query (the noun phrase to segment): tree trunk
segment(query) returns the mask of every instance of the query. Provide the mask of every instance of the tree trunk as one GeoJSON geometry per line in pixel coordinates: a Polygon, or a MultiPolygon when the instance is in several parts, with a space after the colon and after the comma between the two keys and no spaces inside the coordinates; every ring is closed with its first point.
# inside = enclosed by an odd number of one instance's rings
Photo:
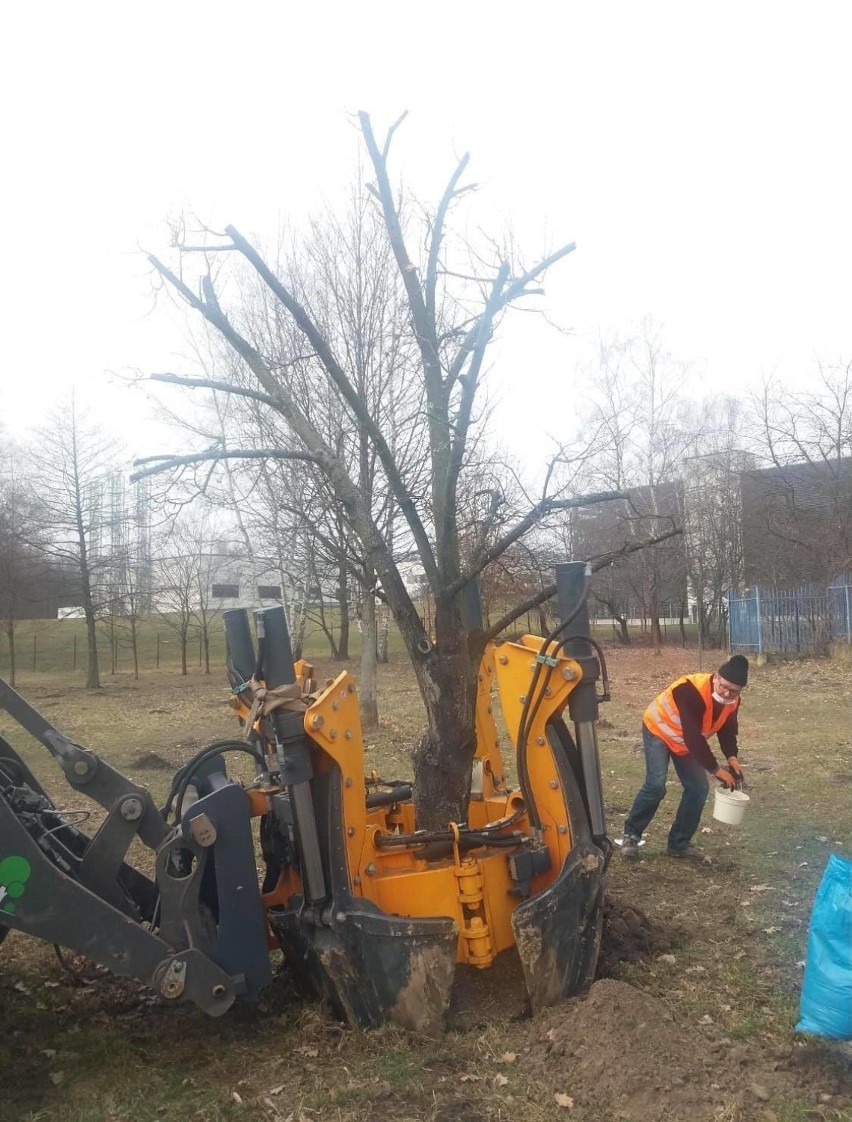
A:
{"type": "Polygon", "coordinates": [[[86,623],[87,641],[87,670],[86,689],[99,689],[101,685],[99,675],[96,622],[88,573],[84,570],[81,575],[82,579],[83,604],[86,623]]]}
{"type": "Polygon", "coordinates": [[[8,635],[10,659],[10,685],[14,688],[16,684],[16,658],[15,635],[15,623],[14,619],[10,619],[9,624],[8,635]]]}
{"type": "Polygon", "coordinates": [[[349,633],[350,629],[349,612],[349,594],[346,565],[341,564],[338,573],[337,599],[340,615],[340,636],[337,653],[334,657],[340,660],[349,660],[349,633]]]}
{"type": "Polygon", "coordinates": [[[383,664],[387,664],[389,659],[389,643],[390,613],[387,607],[383,606],[381,610],[380,617],[378,651],[378,660],[383,664]]]}
{"type": "Polygon", "coordinates": [[[180,636],[181,654],[181,670],[182,676],[187,676],[188,672],[188,666],[187,664],[188,654],[187,650],[188,646],[188,637],[185,633],[180,636]]]}
{"type": "Polygon", "coordinates": [[[377,634],[376,603],[373,594],[369,592],[363,598],[361,625],[362,623],[361,639],[362,643],[359,694],[361,722],[364,728],[375,728],[378,724],[377,685],[377,634]]]}
{"type": "Polygon", "coordinates": [[[628,620],[626,616],[614,616],[619,626],[618,639],[624,645],[630,645],[630,637],[628,627],[628,620]]]}
{"type": "Polygon", "coordinates": [[[660,625],[660,602],[658,582],[658,575],[655,569],[652,565],[649,583],[649,606],[648,610],[650,626],[650,635],[655,654],[660,654],[662,643],[662,633],[660,625]]]}
{"type": "Polygon", "coordinates": [[[477,675],[468,651],[467,637],[455,609],[436,605],[435,618],[438,641],[428,654],[416,654],[413,659],[418,683],[425,705],[428,726],[414,749],[414,795],[418,829],[445,830],[450,822],[463,822],[467,820],[472,762],[475,748],[474,709],[477,675]]]}
{"type": "Polygon", "coordinates": [[[207,676],[211,673],[210,664],[210,643],[209,626],[207,620],[205,620],[202,629],[202,645],[203,651],[204,671],[207,676]]]}
{"type": "Polygon", "coordinates": [[[139,680],[139,662],[138,639],[138,622],[135,615],[131,617],[131,646],[134,676],[134,680],[139,680]]]}
{"type": "Polygon", "coordinates": [[[302,600],[297,604],[294,603],[293,610],[296,619],[291,620],[292,648],[294,657],[297,660],[303,657],[307,618],[306,598],[303,596],[302,600]]]}

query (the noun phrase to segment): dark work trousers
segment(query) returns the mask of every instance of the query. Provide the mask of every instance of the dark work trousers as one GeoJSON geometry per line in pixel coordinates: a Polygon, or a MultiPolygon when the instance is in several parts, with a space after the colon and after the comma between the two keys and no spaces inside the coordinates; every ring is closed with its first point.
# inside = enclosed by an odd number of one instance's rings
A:
{"type": "Polygon", "coordinates": [[[689,756],[679,756],[672,753],[664,742],[643,724],[642,730],[646,767],[646,778],[635,799],[624,826],[624,834],[639,839],[653,818],[666,793],[666,779],[670,760],[683,787],[680,803],[668,837],[668,848],[675,850],[685,849],[698,828],[702,812],[709,793],[709,777],[706,769],[689,756]]]}

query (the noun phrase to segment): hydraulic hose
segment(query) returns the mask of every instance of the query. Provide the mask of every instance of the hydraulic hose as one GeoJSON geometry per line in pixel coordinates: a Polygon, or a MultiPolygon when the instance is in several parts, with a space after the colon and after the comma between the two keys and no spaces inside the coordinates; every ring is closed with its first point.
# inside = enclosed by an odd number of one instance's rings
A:
{"type": "Polygon", "coordinates": [[[172,803],[174,807],[174,821],[180,823],[184,796],[189,784],[203,763],[227,752],[239,752],[250,755],[262,766],[263,761],[257,749],[243,740],[225,740],[212,743],[198,753],[176,773],[166,804],[161,809],[162,816],[167,819],[172,803]]]}
{"type": "MultiPolygon", "coordinates": [[[[586,601],[590,587],[591,573],[587,570],[584,576],[584,582],[581,595],[576,606],[567,618],[549,633],[539,649],[536,665],[520,718],[516,746],[519,785],[527,808],[531,825],[536,829],[541,829],[541,819],[534,800],[530,793],[527,763],[527,735],[532,719],[530,712],[533,696],[536,692],[543,665],[542,659],[551,643],[557,639],[570,625],[581,611],[586,601]]],[[[534,714],[537,710],[551,676],[553,668],[548,666],[546,677],[538,696],[534,714]]]]}

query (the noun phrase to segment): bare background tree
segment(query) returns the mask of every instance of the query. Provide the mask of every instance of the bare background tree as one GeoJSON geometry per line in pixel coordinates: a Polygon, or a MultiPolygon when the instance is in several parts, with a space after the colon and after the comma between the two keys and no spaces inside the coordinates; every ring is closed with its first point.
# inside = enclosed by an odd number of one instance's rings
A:
{"type": "Polygon", "coordinates": [[[745,577],[749,583],[762,579],[783,585],[797,580],[824,581],[852,568],[852,368],[852,363],[818,363],[815,377],[807,380],[808,390],[791,391],[774,379],[768,379],[750,401],[753,414],[752,441],[763,461],[774,471],[748,475],[743,478],[743,501],[747,505],[746,550],[752,560],[745,577]]]}
{"type": "Polygon", "coordinates": [[[109,474],[120,460],[118,443],[96,426],[78,406],[73,395],[67,402],[57,407],[36,434],[28,452],[30,478],[39,480],[39,487],[32,489],[32,528],[27,540],[30,545],[41,550],[55,562],[72,570],[79,585],[80,599],[86,622],[87,640],[87,688],[96,689],[100,684],[97,638],[97,619],[103,593],[98,580],[110,561],[101,539],[111,528],[104,514],[108,509],[106,491],[109,474]]]}
{"type": "MultiPolygon", "coordinates": [[[[210,238],[211,252],[193,257],[201,265],[197,291],[190,279],[188,255],[179,251],[173,268],[153,256],[151,262],[163,281],[216,330],[243,362],[238,382],[211,386],[211,379],[183,379],[258,404],[288,429],[288,440],[277,443],[278,457],[307,459],[322,473],[358,544],[361,564],[389,605],[414,668],[426,712],[427,729],[414,753],[419,822],[427,828],[463,818],[470,782],[476,664],[485,637],[466,633],[460,599],[466,585],[538,524],[561,509],[618,496],[614,491],[581,498],[562,487],[548,488],[511,523],[497,494],[466,555],[463,551],[459,496],[478,432],[480,388],[486,353],[505,313],[516,303],[540,297],[544,275],[574,249],[568,244],[530,265],[493,242],[463,249],[450,237],[448,221],[458,201],[473,189],[462,181],[469,161],[465,155],[457,165],[436,208],[419,213],[391,182],[388,160],[398,121],[379,142],[367,113],[358,117],[374,180],[370,185],[397,277],[405,292],[405,347],[416,359],[416,381],[425,406],[426,463],[406,464],[394,447],[384,412],[358,382],[358,357],[344,347],[322,311],[333,306],[336,324],[343,318],[331,292],[324,302],[304,290],[298,276],[271,265],[235,227],[226,227],[224,238],[210,238]],[[377,518],[373,496],[311,406],[327,392],[337,397],[349,431],[358,434],[359,465],[365,453],[375,464],[376,477],[400,514],[393,548],[377,518]],[[268,310],[259,323],[254,305],[223,303],[234,289],[223,282],[231,253],[238,253],[267,289],[268,310]],[[400,555],[416,555],[435,604],[432,634],[423,625],[400,569],[400,555]],[[288,325],[299,348],[283,362],[279,347],[281,323],[288,325]],[[304,370],[310,371],[313,393],[305,393],[304,370]]],[[[204,454],[210,463],[247,448],[207,449],[204,454]]],[[[179,471],[180,461],[163,459],[160,468],[179,471]]]]}
{"type": "Polygon", "coordinates": [[[50,591],[61,587],[61,572],[51,566],[33,529],[32,501],[30,491],[18,474],[15,465],[17,457],[13,452],[6,459],[0,481],[0,634],[4,635],[8,646],[11,684],[15,686],[17,669],[16,633],[19,620],[39,615],[50,602],[50,591]]]}

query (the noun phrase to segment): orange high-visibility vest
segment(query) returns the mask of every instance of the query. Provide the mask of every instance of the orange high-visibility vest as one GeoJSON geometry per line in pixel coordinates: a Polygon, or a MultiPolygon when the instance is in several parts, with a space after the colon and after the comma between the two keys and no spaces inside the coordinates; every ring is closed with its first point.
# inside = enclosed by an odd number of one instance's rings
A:
{"type": "Polygon", "coordinates": [[[696,688],[704,703],[704,712],[701,725],[701,733],[706,738],[716,733],[739,708],[739,698],[734,704],[723,706],[719,716],[713,721],[712,674],[693,674],[683,676],[675,681],[655,698],[645,711],[644,722],[650,731],[661,739],[675,755],[687,755],[688,751],[683,736],[681,717],[673,696],[674,688],[688,681],[696,688]]]}

